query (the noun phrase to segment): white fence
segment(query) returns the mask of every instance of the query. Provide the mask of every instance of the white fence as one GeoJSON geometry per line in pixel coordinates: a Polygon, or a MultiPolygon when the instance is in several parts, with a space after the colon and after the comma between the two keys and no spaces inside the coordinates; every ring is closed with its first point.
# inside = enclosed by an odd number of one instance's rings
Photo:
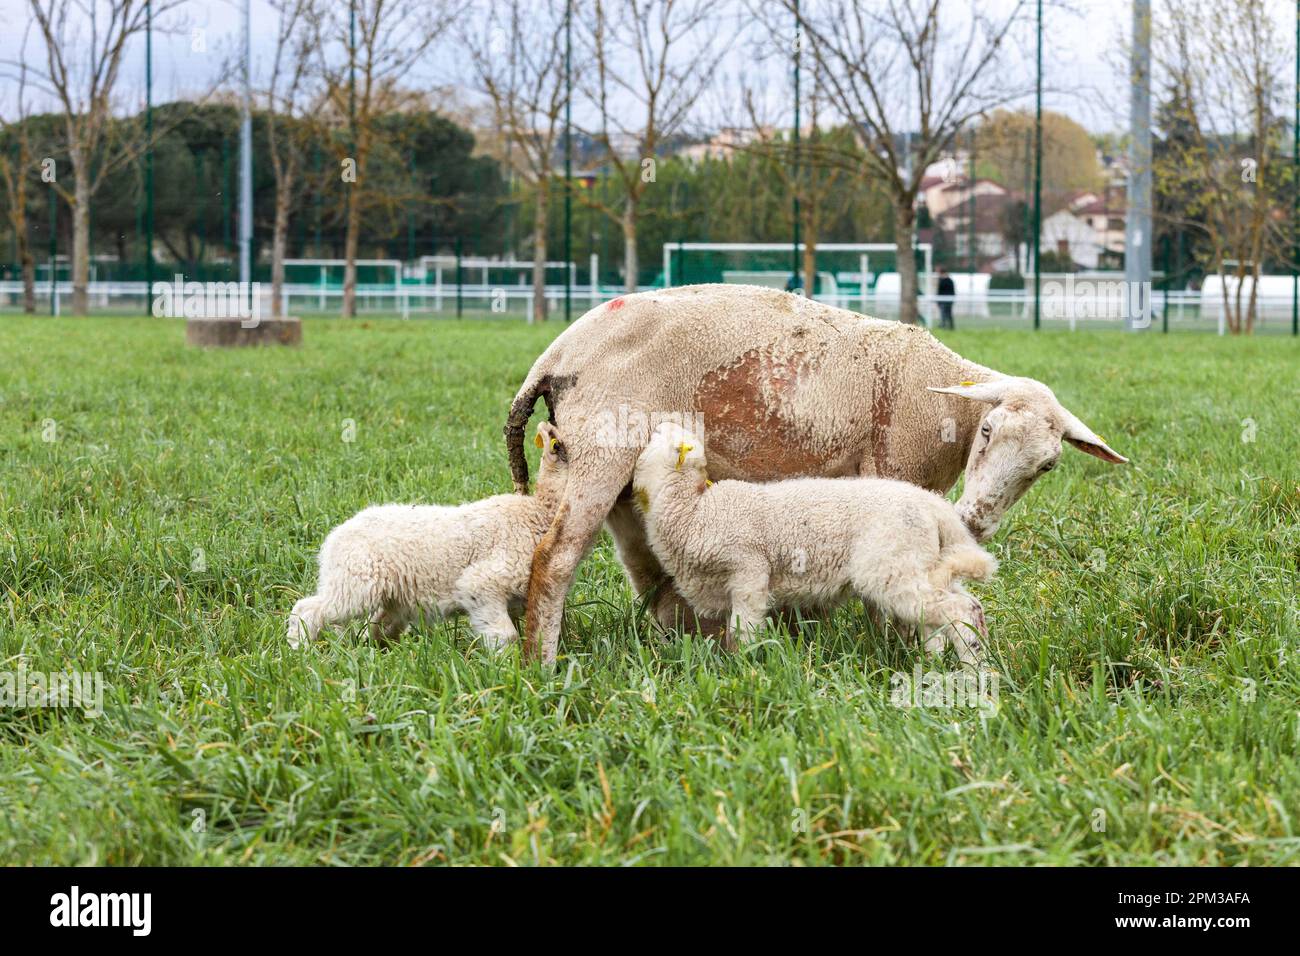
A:
{"type": "MultiPolygon", "coordinates": [[[[479,317],[521,317],[532,313],[533,291],[525,285],[444,284],[436,285],[360,286],[357,293],[358,313],[412,317],[453,317],[459,313],[479,317]]],[[[1035,302],[1030,291],[988,289],[986,284],[964,282],[962,274],[953,276],[957,294],[951,298],[957,327],[994,325],[1023,328],[1032,323],[1035,302]]],[[[1051,291],[1044,282],[1039,312],[1044,328],[1122,328],[1125,313],[1121,303],[1096,289],[1051,291]]],[[[1221,288],[1217,293],[1151,290],[1152,327],[1226,332],[1221,288]]],[[[151,312],[152,301],[143,282],[91,282],[89,288],[91,311],[138,315],[151,312]]],[[[293,315],[337,315],[341,308],[342,289],[314,284],[286,284],[282,294],[282,312],[293,315]]],[[[897,318],[900,298],[887,287],[867,294],[828,292],[815,296],[817,301],[882,318],[897,318]]],[[[1261,283],[1256,329],[1267,332],[1291,332],[1292,295],[1261,283]]],[[[58,315],[67,310],[73,290],[67,280],[51,286],[48,280],[36,286],[38,313],[58,315]]],[[[621,289],[576,284],[571,287],[571,312],[575,318],[597,305],[623,294],[621,289]]],[[[0,314],[18,312],[22,307],[22,282],[0,280],[0,314]]],[[[924,322],[938,325],[940,298],[932,293],[917,297],[924,322]]],[[[563,314],[565,287],[551,284],[544,290],[551,316],[563,314]]],[[[261,315],[270,316],[270,283],[262,283],[261,315]]],[[[933,282],[921,277],[922,288],[933,288],[933,282]]]]}

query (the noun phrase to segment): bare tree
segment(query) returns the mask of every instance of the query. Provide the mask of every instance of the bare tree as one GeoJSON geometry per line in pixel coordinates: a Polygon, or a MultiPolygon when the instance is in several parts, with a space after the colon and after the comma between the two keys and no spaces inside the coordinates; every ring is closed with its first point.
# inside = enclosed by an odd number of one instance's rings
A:
{"type": "Polygon", "coordinates": [[[345,209],[345,262],[343,313],[350,318],[356,316],[356,266],[363,210],[370,188],[365,171],[380,132],[380,118],[403,98],[399,86],[412,80],[411,74],[451,24],[459,17],[463,4],[455,0],[352,0],[324,5],[317,29],[320,73],[324,79],[333,116],[344,125],[347,136],[342,148],[340,177],[347,186],[345,209]],[[345,55],[341,59],[330,56],[330,50],[341,47],[345,55]]]}
{"type": "Polygon", "coordinates": [[[917,275],[914,253],[916,202],[926,167],[942,158],[958,133],[983,112],[1024,95],[1030,87],[1009,82],[1001,67],[1015,27],[1026,18],[1026,0],[1011,0],[997,16],[980,13],[968,4],[946,3],[941,0],[892,0],[870,5],[848,0],[829,0],[800,7],[795,0],[780,0],[783,11],[778,22],[764,4],[754,8],[776,35],[803,34],[795,39],[822,71],[830,101],[862,139],[866,172],[883,184],[891,201],[901,289],[900,316],[904,322],[917,322],[917,275]]]}
{"type": "MultiPolygon", "coordinates": [[[[72,270],[74,314],[83,315],[88,311],[90,228],[91,199],[111,174],[140,155],[148,145],[140,124],[115,121],[113,114],[115,92],[124,54],[131,40],[146,28],[147,8],[145,0],[30,0],[30,6],[46,51],[46,69],[40,80],[61,108],[67,149],[74,179],[71,191],[56,179],[53,185],[72,210],[73,228],[72,270]]],[[[151,11],[155,22],[177,8],[182,0],[158,0],[151,11]]]]}
{"type": "Polygon", "coordinates": [[[531,321],[546,320],[545,269],[549,200],[562,131],[565,102],[564,57],[565,6],[562,0],[544,0],[535,4],[511,3],[505,11],[493,2],[479,28],[464,31],[461,38],[470,55],[479,88],[488,97],[501,141],[488,145],[531,190],[534,201],[532,239],[533,273],[533,302],[531,321]]]}
{"type": "Polygon", "coordinates": [[[596,127],[590,131],[602,148],[621,194],[618,208],[601,202],[592,190],[581,195],[584,201],[621,225],[624,241],[625,288],[631,293],[637,289],[639,269],[637,243],[638,206],[646,188],[656,180],[655,159],[662,143],[683,130],[699,98],[708,90],[734,34],[725,28],[716,0],[591,0],[583,17],[583,40],[591,62],[587,95],[595,107],[596,127]]]}
{"type": "Polygon", "coordinates": [[[302,133],[307,105],[309,66],[314,58],[317,18],[315,0],[273,0],[272,7],[279,16],[275,52],[265,97],[268,145],[275,185],[274,221],[272,237],[272,287],[271,308],[273,317],[281,316],[288,230],[291,205],[298,182],[303,150],[302,133]]]}
{"type": "MultiPolygon", "coordinates": [[[[13,138],[15,148],[13,156],[6,150],[0,153],[0,178],[3,182],[6,207],[11,227],[15,235],[23,285],[23,307],[26,314],[34,314],[36,309],[35,292],[35,261],[28,232],[27,209],[29,179],[35,171],[35,159],[32,147],[28,122],[30,116],[26,101],[27,71],[25,64],[20,64],[15,92],[15,111],[12,121],[0,115],[0,135],[5,139],[13,138]]],[[[27,37],[25,33],[21,50],[26,53],[27,37]]]]}
{"type": "MultiPolygon", "coordinates": [[[[809,64],[807,84],[803,92],[800,136],[796,142],[792,129],[782,129],[778,118],[784,107],[775,110],[762,87],[742,80],[741,100],[744,106],[746,135],[739,148],[769,161],[764,168],[784,185],[784,191],[797,201],[800,238],[804,246],[801,267],[804,293],[812,297],[816,288],[816,258],[818,241],[825,220],[842,210],[853,195],[848,185],[863,174],[863,152],[850,130],[824,127],[830,105],[820,64],[814,60],[809,64]]],[[[778,46],[775,53],[782,57],[789,56],[792,50],[778,46]]]]}
{"type": "Polygon", "coordinates": [[[1271,256],[1285,262],[1287,255],[1282,209],[1292,187],[1282,145],[1285,124],[1278,112],[1285,96],[1282,82],[1288,54],[1279,41],[1264,0],[1242,0],[1231,8],[1199,0],[1165,4],[1154,32],[1154,57],[1168,87],[1169,103],[1161,118],[1168,127],[1152,170],[1168,219],[1194,236],[1197,256],[1206,272],[1224,276],[1222,295],[1227,329],[1234,334],[1251,334],[1257,318],[1259,282],[1265,260],[1271,256]]]}

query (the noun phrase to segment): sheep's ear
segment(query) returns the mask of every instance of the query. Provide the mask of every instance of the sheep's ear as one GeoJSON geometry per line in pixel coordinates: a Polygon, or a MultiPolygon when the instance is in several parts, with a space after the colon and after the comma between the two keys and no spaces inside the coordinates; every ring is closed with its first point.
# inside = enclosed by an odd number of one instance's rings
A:
{"type": "Polygon", "coordinates": [[[539,423],[535,442],[537,446],[543,450],[543,457],[551,461],[567,461],[567,452],[555,426],[545,420],[539,423]]]}
{"type": "Polygon", "coordinates": [[[1066,422],[1063,439],[1079,450],[1110,463],[1127,463],[1128,459],[1115,451],[1101,438],[1073,414],[1063,409],[1066,422]]]}
{"type": "Polygon", "coordinates": [[[995,405],[1001,402],[1012,382],[1009,378],[999,378],[986,382],[964,381],[955,386],[943,387],[928,387],[929,391],[945,394],[949,394],[995,405]]]}

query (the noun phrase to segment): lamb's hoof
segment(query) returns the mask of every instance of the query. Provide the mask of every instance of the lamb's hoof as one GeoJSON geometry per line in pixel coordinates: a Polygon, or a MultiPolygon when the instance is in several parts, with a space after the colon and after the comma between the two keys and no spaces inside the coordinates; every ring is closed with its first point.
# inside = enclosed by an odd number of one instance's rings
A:
{"type": "Polygon", "coordinates": [[[495,654],[501,653],[507,649],[516,641],[516,637],[512,635],[478,635],[477,640],[485,650],[495,654]]]}

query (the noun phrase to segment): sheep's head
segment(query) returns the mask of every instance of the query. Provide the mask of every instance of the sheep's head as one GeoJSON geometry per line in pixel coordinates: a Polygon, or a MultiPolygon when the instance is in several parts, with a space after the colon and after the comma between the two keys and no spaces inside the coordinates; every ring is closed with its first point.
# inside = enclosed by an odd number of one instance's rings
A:
{"type": "Polygon", "coordinates": [[[649,499],[669,476],[682,476],[695,479],[701,491],[707,484],[705,455],[702,441],[695,434],[675,423],[663,422],[654,431],[638,459],[633,481],[636,500],[643,510],[648,510],[649,499]]]}
{"type": "Polygon", "coordinates": [[[1062,450],[1062,441],[1111,464],[1128,462],[1080,420],[1060,404],[1048,386],[1029,378],[1001,377],[985,383],[968,382],[954,386],[929,390],[989,404],[975,434],[966,466],[964,491],[956,506],[961,519],[981,542],[994,535],[1005,513],[1037,479],[1054,468],[1062,450]]]}
{"type": "Polygon", "coordinates": [[[534,443],[541,451],[540,466],[537,481],[537,494],[539,498],[556,503],[562,495],[567,481],[569,469],[568,452],[557,428],[547,420],[539,423],[534,443]]]}

